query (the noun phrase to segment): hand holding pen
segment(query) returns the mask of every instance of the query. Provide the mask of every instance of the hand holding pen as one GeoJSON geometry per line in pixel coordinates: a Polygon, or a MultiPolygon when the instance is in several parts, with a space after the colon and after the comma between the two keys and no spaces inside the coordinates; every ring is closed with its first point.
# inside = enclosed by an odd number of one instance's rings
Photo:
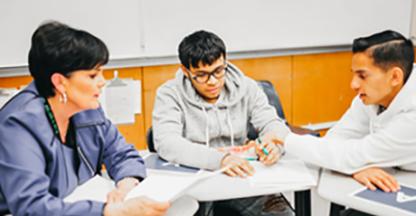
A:
{"type": "Polygon", "coordinates": [[[272,165],[276,163],[280,158],[282,156],[283,152],[282,146],[274,142],[274,139],[268,136],[264,136],[267,137],[263,140],[261,140],[261,138],[256,139],[257,146],[256,147],[256,152],[259,158],[259,161],[263,163],[265,165],[272,165]]]}

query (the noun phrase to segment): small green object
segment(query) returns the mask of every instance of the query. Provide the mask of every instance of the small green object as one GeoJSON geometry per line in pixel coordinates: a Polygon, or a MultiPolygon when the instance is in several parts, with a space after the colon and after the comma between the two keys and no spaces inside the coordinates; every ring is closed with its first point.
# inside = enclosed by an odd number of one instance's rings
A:
{"type": "MultiPolygon", "coordinates": [[[[268,150],[264,147],[262,147],[262,150],[265,155],[268,156],[269,154],[268,150]]],[[[256,139],[256,142],[260,145],[261,145],[261,141],[260,137],[256,139]]]]}
{"type": "Polygon", "coordinates": [[[248,158],[244,158],[249,161],[255,161],[259,159],[255,157],[246,157],[248,158]]]}
{"type": "Polygon", "coordinates": [[[262,147],[262,150],[265,155],[268,156],[269,154],[268,150],[266,148],[262,147]]]}

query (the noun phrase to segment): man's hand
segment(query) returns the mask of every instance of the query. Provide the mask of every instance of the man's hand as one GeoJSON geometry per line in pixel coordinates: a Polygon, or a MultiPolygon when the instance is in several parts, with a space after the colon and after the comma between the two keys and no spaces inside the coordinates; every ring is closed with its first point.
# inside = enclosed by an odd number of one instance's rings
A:
{"type": "Polygon", "coordinates": [[[135,187],[139,184],[139,183],[138,179],[131,177],[128,177],[124,178],[118,182],[117,183],[116,188],[107,194],[107,203],[113,203],[120,202],[124,201],[125,196],[135,187]]]}
{"type": "Polygon", "coordinates": [[[120,215],[131,216],[160,216],[165,215],[170,205],[168,202],[157,202],[147,198],[143,197],[136,198],[130,199],[124,202],[112,203],[107,203],[104,209],[104,216],[116,216],[120,215]]]}
{"type": "Polygon", "coordinates": [[[274,135],[272,134],[266,134],[263,139],[261,144],[256,146],[256,153],[259,157],[259,161],[263,163],[265,165],[272,165],[276,163],[279,160],[283,153],[283,142],[274,135]],[[263,149],[263,148],[266,149],[267,155],[263,149]]]}
{"type": "Polygon", "coordinates": [[[394,192],[399,191],[400,187],[397,181],[394,177],[383,170],[379,168],[374,167],[372,168],[368,168],[355,173],[352,176],[355,180],[359,182],[370,190],[374,191],[378,188],[377,187],[381,189],[386,192],[394,192]]]}
{"type": "Polygon", "coordinates": [[[238,176],[242,177],[251,176],[254,174],[254,168],[250,165],[248,161],[240,157],[229,154],[228,154],[226,155],[225,155],[221,162],[221,168],[228,167],[228,168],[224,173],[232,177],[238,176]]]}

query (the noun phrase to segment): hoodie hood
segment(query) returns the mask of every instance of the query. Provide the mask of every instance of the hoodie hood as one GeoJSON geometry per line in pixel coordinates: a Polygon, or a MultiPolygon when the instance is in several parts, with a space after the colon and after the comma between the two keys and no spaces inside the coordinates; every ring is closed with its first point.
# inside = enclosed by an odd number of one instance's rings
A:
{"type": "MultiPolygon", "coordinates": [[[[225,83],[218,100],[215,105],[219,108],[229,107],[235,104],[240,101],[243,96],[246,95],[247,89],[247,85],[244,81],[245,77],[243,73],[236,67],[232,64],[228,62],[227,70],[225,76],[225,83]]],[[[180,93],[182,98],[191,104],[202,109],[202,108],[209,109],[213,107],[213,104],[209,104],[203,99],[192,85],[191,81],[184,75],[184,71],[180,68],[176,73],[175,84],[177,88],[180,93]]]]}

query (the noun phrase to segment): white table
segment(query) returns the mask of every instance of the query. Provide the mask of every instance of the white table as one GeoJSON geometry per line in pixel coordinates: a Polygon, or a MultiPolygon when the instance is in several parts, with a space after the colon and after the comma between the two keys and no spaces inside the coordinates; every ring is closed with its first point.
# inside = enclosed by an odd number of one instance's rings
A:
{"type": "MultiPolygon", "coordinates": [[[[327,170],[323,170],[318,186],[318,191],[319,195],[328,200],[339,205],[347,206],[351,208],[371,214],[378,215],[386,215],[415,216],[415,214],[405,211],[389,206],[374,202],[364,200],[351,196],[352,193],[364,187],[357,182],[350,176],[345,175],[327,170]]],[[[414,172],[400,171],[396,169],[388,169],[387,171],[395,176],[399,183],[411,186],[416,186],[416,173],[414,172]]]]}
{"type": "MultiPolygon", "coordinates": [[[[202,180],[193,186],[185,193],[199,201],[214,201],[255,196],[259,196],[290,191],[295,191],[295,212],[297,216],[311,216],[311,201],[309,189],[313,186],[305,186],[305,184],[299,183],[293,183],[272,187],[254,187],[250,184],[249,180],[237,177],[229,177],[223,174],[202,180]]],[[[318,182],[320,174],[320,169],[317,167],[308,165],[309,170],[311,173],[315,182],[318,182]]],[[[157,175],[157,172],[153,173],[149,169],[148,175],[157,175]]],[[[145,156],[149,152],[141,152],[141,155],[145,156]]]]}

